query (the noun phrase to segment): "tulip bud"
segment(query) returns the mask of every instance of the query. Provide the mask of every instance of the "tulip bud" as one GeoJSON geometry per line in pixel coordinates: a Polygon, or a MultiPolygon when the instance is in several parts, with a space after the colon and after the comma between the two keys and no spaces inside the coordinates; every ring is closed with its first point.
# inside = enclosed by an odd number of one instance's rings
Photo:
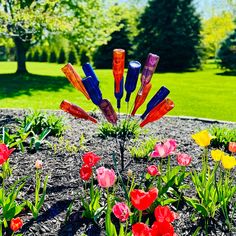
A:
{"type": "Polygon", "coordinates": [[[128,169],[127,174],[128,177],[132,177],[133,175],[133,171],[130,169],[128,169]]]}
{"type": "Polygon", "coordinates": [[[35,165],[36,169],[42,169],[43,165],[43,162],[40,160],[36,160],[35,165]]]}

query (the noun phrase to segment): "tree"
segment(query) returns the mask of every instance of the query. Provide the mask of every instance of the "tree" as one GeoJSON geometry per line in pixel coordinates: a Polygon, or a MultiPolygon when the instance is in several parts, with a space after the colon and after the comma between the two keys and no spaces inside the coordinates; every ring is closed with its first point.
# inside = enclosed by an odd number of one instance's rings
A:
{"type": "Polygon", "coordinates": [[[191,68],[198,68],[200,65],[200,52],[199,48],[200,44],[200,31],[201,25],[199,15],[197,15],[193,4],[193,0],[150,0],[148,5],[145,9],[140,19],[138,27],[140,32],[134,41],[137,41],[136,54],[143,63],[149,52],[155,53],[160,56],[160,60],[158,70],[163,71],[182,71],[191,68]]]}
{"type": "Polygon", "coordinates": [[[60,64],[64,64],[66,61],[66,57],[65,50],[62,48],[61,48],[58,59],[58,63],[60,64]]]}
{"type": "Polygon", "coordinates": [[[220,43],[225,39],[230,32],[234,29],[235,25],[233,21],[233,14],[228,12],[224,12],[224,13],[218,16],[214,16],[209,19],[204,21],[203,24],[203,29],[201,32],[203,40],[203,44],[206,50],[206,51],[208,58],[215,58],[220,47],[220,43]]]}
{"type": "Polygon", "coordinates": [[[128,53],[131,49],[132,44],[129,37],[129,33],[127,25],[127,20],[123,20],[119,23],[123,26],[122,27],[119,31],[116,31],[111,34],[111,40],[107,42],[107,44],[100,46],[94,55],[94,59],[93,57],[95,67],[100,69],[105,68],[110,68],[112,67],[112,63],[113,51],[115,48],[121,48],[125,50],[126,52],[126,61],[128,61],[129,53],[128,53]]]}
{"type": "Polygon", "coordinates": [[[77,61],[75,49],[71,49],[69,52],[68,57],[68,62],[72,64],[76,64],[77,61]]]}
{"type": "Polygon", "coordinates": [[[33,56],[32,61],[39,62],[40,60],[40,54],[38,49],[34,52],[33,56]]]}
{"type": "Polygon", "coordinates": [[[88,55],[87,56],[87,51],[85,49],[81,49],[80,52],[80,61],[81,65],[82,65],[90,61],[90,59],[88,55]]]}
{"type": "Polygon", "coordinates": [[[33,61],[33,55],[31,51],[27,53],[27,61],[33,61]]]}
{"type": "Polygon", "coordinates": [[[44,49],[42,52],[41,56],[40,57],[40,62],[48,62],[48,55],[46,50],[44,49]]]}
{"type": "Polygon", "coordinates": [[[57,56],[55,50],[52,50],[49,57],[49,62],[53,62],[51,63],[57,62],[57,56]]]}
{"type": "Polygon", "coordinates": [[[223,68],[229,69],[235,71],[236,71],[236,28],[233,33],[229,35],[226,39],[222,44],[218,53],[218,57],[221,59],[220,64],[223,68]]]}
{"type": "Polygon", "coordinates": [[[100,45],[109,40],[109,36],[113,31],[117,29],[116,23],[118,19],[113,17],[115,7],[108,7],[104,6],[103,0],[84,0],[76,1],[66,0],[62,1],[58,0],[0,0],[0,34],[3,36],[12,38],[16,46],[17,58],[17,73],[26,73],[26,54],[30,47],[36,44],[41,40],[51,34],[62,33],[80,45],[87,45],[92,50],[94,46],[100,45]]]}

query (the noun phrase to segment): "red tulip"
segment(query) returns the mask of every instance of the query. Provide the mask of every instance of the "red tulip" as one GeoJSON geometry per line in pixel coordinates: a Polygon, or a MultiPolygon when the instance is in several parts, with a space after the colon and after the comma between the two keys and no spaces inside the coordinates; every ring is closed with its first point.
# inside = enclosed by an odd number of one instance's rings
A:
{"type": "Polygon", "coordinates": [[[79,173],[80,171],[80,175],[81,179],[85,180],[83,181],[88,181],[90,178],[92,174],[92,167],[89,166],[85,164],[83,164],[82,167],[81,166],[79,173]]]}
{"type": "Polygon", "coordinates": [[[112,186],[115,182],[116,178],[115,173],[113,169],[108,169],[104,167],[100,167],[96,170],[97,174],[97,177],[98,183],[101,187],[106,188],[108,188],[112,186]]]}
{"type": "Polygon", "coordinates": [[[118,203],[114,205],[112,210],[115,216],[122,222],[126,221],[128,218],[130,214],[130,211],[128,207],[124,202],[119,202],[121,203],[118,203]]]}
{"type": "Polygon", "coordinates": [[[79,74],[78,74],[70,63],[69,63],[66,65],[61,69],[64,73],[67,78],[70,82],[75,88],[83,93],[87,99],[91,99],[90,98],[87,91],[84,86],[82,82],[82,80],[79,74]]]}
{"type": "Polygon", "coordinates": [[[79,118],[92,121],[93,123],[97,123],[97,120],[95,119],[91,116],[85,111],[83,109],[76,105],[69,102],[70,101],[64,100],[63,100],[60,105],[60,108],[64,111],[68,113],[77,118],[79,118]]]}
{"type": "Polygon", "coordinates": [[[82,156],[82,157],[84,164],[89,165],[87,166],[91,167],[95,166],[98,162],[99,160],[100,162],[101,158],[92,152],[88,152],[86,153],[82,156]]]}
{"type": "Polygon", "coordinates": [[[8,147],[4,144],[0,144],[0,165],[1,165],[6,161],[7,161],[10,155],[15,149],[16,148],[8,149],[8,147]]]}
{"type": "Polygon", "coordinates": [[[186,154],[182,153],[180,154],[178,154],[177,157],[177,161],[180,166],[187,166],[191,163],[192,159],[192,157],[186,154]]]}
{"type": "Polygon", "coordinates": [[[141,96],[138,92],[135,99],[134,107],[132,112],[131,115],[134,116],[136,112],[139,108],[145,101],[150,91],[152,86],[151,83],[146,84],[143,88],[143,90],[141,96]]]}
{"type": "Polygon", "coordinates": [[[147,124],[151,122],[153,122],[161,118],[167,113],[174,108],[174,104],[173,101],[168,98],[165,99],[155,107],[151,110],[144,120],[140,123],[140,127],[144,127],[147,124]]]}
{"type": "Polygon", "coordinates": [[[18,218],[13,218],[10,223],[10,227],[12,231],[16,232],[17,231],[21,228],[22,228],[23,224],[23,222],[21,218],[17,217],[18,218]]]}
{"type": "Polygon", "coordinates": [[[235,153],[236,153],[236,142],[231,142],[230,141],[229,146],[228,148],[230,152],[235,153]]]}
{"type": "Polygon", "coordinates": [[[151,235],[154,236],[173,236],[175,235],[173,226],[168,222],[167,221],[159,222],[157,221],[153,223],[151,230],[151,235]]]}
{"type": "Polygon", "coordinates": [[[151,231],[151,230],[146,224],[142,223],[137,223],[133,225],[132,226],[132,230],[133,236],[152,236],[151,231]]]}
{"type": "Polygon", "coordinates": [[[155,201],[158,196],[158,190],[157,188],[153,188],[146,192],[142,190],[136,189],[132,190],[130,194],[131,200],[132,205],[137,209],[141,211],[145,210],[151,206],[154,201],[155,201]]]}
{"type": "Polygon", "coordinates": [[[155,176],[160,175],[160,173],[157,166],[153,165],[149,165],[151,166],[148,166],[147,171],[151,176],[155,176]]]}
{"type": "Polygon", "coordinates": [[[157,222],[163,222],[165,221],[169,223],[173,222],[176,218],[176,217],[175,213],[170,210],[168,206],[160,206],[160,205],[156,207],[154,212],[155,216],[157,222]]]}

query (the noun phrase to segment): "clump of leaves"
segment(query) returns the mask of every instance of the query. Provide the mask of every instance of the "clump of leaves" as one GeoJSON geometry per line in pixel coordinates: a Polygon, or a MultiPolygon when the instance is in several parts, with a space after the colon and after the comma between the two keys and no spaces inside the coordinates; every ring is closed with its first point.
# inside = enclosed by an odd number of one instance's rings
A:
{"type": "Polygon", "coordinates": [[[148,158],[150,153],[153,151],[154,146],[158,140],[156,138],[152,137],[151,137],[145,141],[141,143],[141,145],[136,146],[138,147],[134,147],[130,148],[130,153],[133,158],[148,158]]]}
{"type": "Polygon", "coordinates": [[[99,126],[99,131],[98,136],[105,139],[109,137],[115,137],[123,140],[128,139],[137,138],[139,135],[141,131],[141,129],[138,124],[137,121],[133,120],[123,120],[115,126],[107,122],[101,124],[100,128],[99,126]]]}
{"type": "Polygon", "coordinates": [[[54,152],[54,154],[61,153],[65,151],[67,151],[69,153],[78,153],[79,150],[86,150],[85,143],[86,141],[84,135],[85,134],[81,134],[78,144],[78,145],[73,144],[70,140],[63,138],[65,137],[60,137],[58,140],[58,142],[53,144],[54,145],[50,144],[50,148],[52,148],[54,152]]]}
{"type": "Polygon", "coordinates": [[[66,129],[68,128],[65,121],[64,117],[55,115],[56,114],[49,114],[45,112],[37,111],[32,111],[22,119],[17,120],[22,128],[26,129],[26,131],[33,131],[34,134],[38,135],[42,133],[45,129],[50,129],[50,135],[55,136],[61,136],[66,129]]]}
{"type": "Polygon", "coordinates": [[[226,127],[220,127],[214,126],[208,131],[212,134],[211,135],[215,136],[215,138],[211,140],[211,146],[217,148],[219,148],[224,147],[226,151],[228,148],[229,141],[230,142],[236,142],[236,128],[230,129],[226,127]]]}

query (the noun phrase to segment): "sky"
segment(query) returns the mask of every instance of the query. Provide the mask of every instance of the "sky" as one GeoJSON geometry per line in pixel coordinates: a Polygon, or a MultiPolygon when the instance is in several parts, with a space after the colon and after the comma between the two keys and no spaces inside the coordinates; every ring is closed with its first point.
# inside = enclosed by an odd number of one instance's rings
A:
{"type": "MultiPolygon", "coordinates": [[[[195,3],[197,11],[202,15],[202,17],[206,19],[209,18],[214,15],[219,14],[223,11],[227,10],[231,10],[230,9],[227,3],[227,0],[195,0],[195,3]]],[[[148,1],[149,0],[119,0],[120,2],[124,2],[128,3],[133,4],[137,3],[141,5],[145,5],[148,1]]],[[[236,0],[230,0],[235,3],[236,5],[236,0]]]]}

